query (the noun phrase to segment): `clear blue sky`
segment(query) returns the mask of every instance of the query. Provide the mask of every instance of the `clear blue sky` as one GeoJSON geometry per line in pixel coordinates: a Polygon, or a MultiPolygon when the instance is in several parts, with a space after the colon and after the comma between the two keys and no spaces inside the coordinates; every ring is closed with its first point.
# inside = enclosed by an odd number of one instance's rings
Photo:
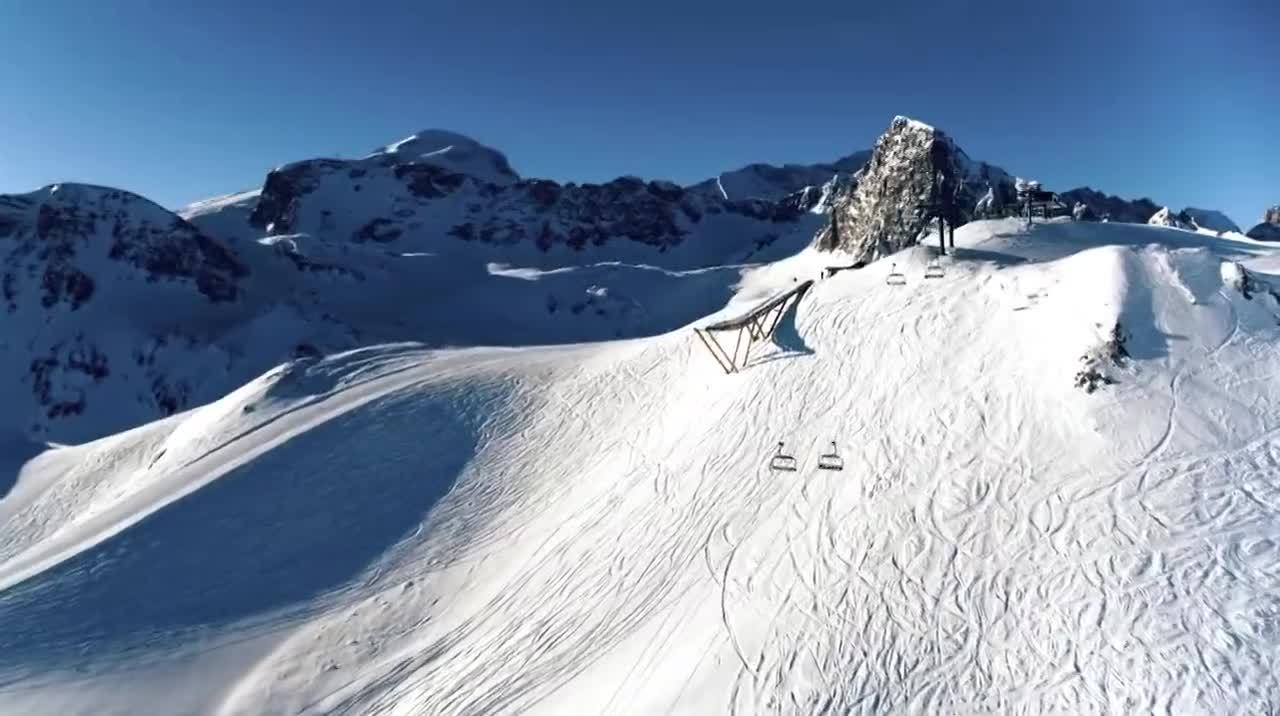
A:
{"type": "Polygon", "coordinates": [[[1145,194],[1165,203],[1223,209],[1247,229],[1268,205],[1280,203],[1280,17],[1273,0],[1013,2],[807,0],[802,2],[613,1],[609,0],[339,2],[127,0],[16,0],[0,3],[0,192],[27,191],[55,181],[84,181],[125,187],[173,207],[207,196],[257,186],[271,166],[321,155],[354,156],[423,128],[440,127],[468,134],[507,153],[519,173],[565,180],[600,181],[625,173],[688,182],[750,162],[822,162],[870,145],[895,114],[908,114],[948,130],[969,153],[1062,190],[1082,183],[1127,196],[1145,194]]]}

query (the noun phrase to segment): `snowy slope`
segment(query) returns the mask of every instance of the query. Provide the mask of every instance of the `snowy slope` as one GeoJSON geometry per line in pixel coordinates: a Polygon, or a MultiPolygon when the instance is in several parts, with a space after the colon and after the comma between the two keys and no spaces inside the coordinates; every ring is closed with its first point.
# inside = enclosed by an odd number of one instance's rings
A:
{"type": "MultiPolygon", "coordinates": [[[[1261,281],[1279,280],[1280,258],[1265,245],[1132,224],[1044,223],[1025,234],[1016,220],[962,226],[943,279],[923,280],[923,246],[818,283],[747,372],[727,378],[686,329],[642,339],[556,347],[429,350],[402,343],[292,363],[205,407],[83,446],[49,450],[30,460],[30,444],[10,448],[24,465],[0,504],[0,713],[676,713],[1091,712],[1264,713],[1276,705],[1280,561],[1275,474],[1280,460],[1279,307],[1261,281]],[[1129,359],[1101,367],[1113,381],[1090,394],[1073,385],[1083,355],[1093,353],[1120,323],[1129,359]],[[779,439],[798,455],[797,473],[772,473],[764,466],[779,439]],[[816,470],[816,458],[834,439],[847,465],[842,473],[816,470]],[[909,275],[905,288],[883,285],[890,260],[909,275]],[[1252,268],[1245,298],[1236,261],[1252,268]]],[[[816,273],[831,257],[810,250],[751,271],[720,318],[816,273]]]]}

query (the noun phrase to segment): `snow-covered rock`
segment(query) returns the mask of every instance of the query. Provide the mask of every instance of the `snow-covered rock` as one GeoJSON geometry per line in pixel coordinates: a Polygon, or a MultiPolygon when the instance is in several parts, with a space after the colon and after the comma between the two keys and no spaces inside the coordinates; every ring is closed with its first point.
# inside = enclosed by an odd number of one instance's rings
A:
{"type": "Polygon", "coordinates": [[[217,237],[230,245],[254,240],[261,236],[261,232],[252,225],[249,220],[257,205],[261,190],[255,189],[215,197],[195,202],[176,211],[177,215],[208,235],[217,237]]]}
{"type": "Polygon", "coordinates": [[[1146,223],[1162,207],[1145,198],[1130,201],[1085,187],[1081,187],[1059,193],[1059,199],[1071,207],[1078,203],[1083,203],[1096,215],[1112,222],[1137,223],[1146,223]]]}
{"type": "Polygon", "coordinates": [[[1076,202],[1072,209],[1072,218],[1076,221],[1097,221],[1098,217],[1088,205],[1082,202],[1076,202]]]}
{"type": "Polygon", "coordinates": [[[1188,230],[1195,230],[1196,226],[1191,217],[1184,212],[1174,212],[1167,206],[1160,209],[1148,219],[1147,223],[1151,225],[1163,226],[1188,230]]]}
{"type": "Polygon", "coordinates": [[[395,251],[441,251],[552,265],[599,261],[602,246],[613,260],[625,256],[671,267],[691,268],[750,253],[751,247],[767,245],[801,221],[807,212],[797,201],[731,200],[688,191],[672,183],[623,177],[604,184],[560,184],[551,180],[521,179],[496,183],[399,152],[388,152],[360,160],[317,159],[299,162],[274,170],[267,178],[248,223],[266,235],[305,233],[323,240],[383,245],[395,251]]]}
{"type": "Polygon", "coordinates": [[[122,190],[78,184],[60,184],[22,195],[0,195],[0,373],[1,427],[25,431],[42,438],[77,439],[184,409],[198,396],[207,401],[238,383],[222,383],[206,393],[200,390],[204,371],[222,372],[229,357],[214,345],[249,310],[244,288],[251,272],[224,244],[154,203],[122,190]]]}
{"type": "Polygon", "coordinates": [[[999,194],[994,187],[989,186],[986,192],[979,198],[974,207],[974,213],[975,217],[996,217],[1002,209],[1001,198],[999,194]]]}
{"type": "Polygon", "coordinates": [[[867,260],[893,253],[915,243],[926,227],[927,217],[920,207],[933,204],[949,204],[953,222],[962,223],[972,216],[986,190],[998,193],[1003,197],[1013,191],[1014,180],[1006,172],[982,162],[974,162],[943,132],[919,121],[898,116],[876,143],[871,158],[856,178],[857,187],[832,203],[830,223],[815,237],[815,245],[822,250],[843,250],[855,260],[867,260]]]}
{"type": "Polygon", "coordinates": [[[519,175],[511,168],[505,155],[469,137],[447,130],[432,129],[422,131],[374,151],[366,158],[378,161],[389,157],[393,164],[427,164],[439,167],[450,172],[467,175],[491,184],[508,185],[520,179],[519,175]]]}

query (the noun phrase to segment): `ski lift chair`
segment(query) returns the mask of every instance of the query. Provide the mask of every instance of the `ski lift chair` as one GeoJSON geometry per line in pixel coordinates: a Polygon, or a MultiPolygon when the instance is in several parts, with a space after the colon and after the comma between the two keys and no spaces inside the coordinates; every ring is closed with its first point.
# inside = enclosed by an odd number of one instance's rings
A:
{"type": "Polygon", "coordinates": [[[944,276],[944,271],[938,259],[934,258],[928,263],[925,270],[924,278],[929,279],[936,279],[944,276]]]}
{"type": "Polygon", "coordinates": [[[769,464],[770,470],[793,472],[797,470],[797,462],[794,456],[784,453],[784,442],[779,442],[777,446],[777,451],[771,459],[769,464]]]}
{"type": "Polygon", "coordinates": [[[827,470],[842,471],[844,467],[844,463],[842,458],[838,453],[836,442],[832,440],[830,453],[820,455],[818,465],[819,469],[827,470]]]}
{"type": "Polygon", "coordinates": [[[892,286],[906,285],[906,275],[896,270],[896,263],[892,263],[890,271],[886,278],[885,283],[892,286]]]}

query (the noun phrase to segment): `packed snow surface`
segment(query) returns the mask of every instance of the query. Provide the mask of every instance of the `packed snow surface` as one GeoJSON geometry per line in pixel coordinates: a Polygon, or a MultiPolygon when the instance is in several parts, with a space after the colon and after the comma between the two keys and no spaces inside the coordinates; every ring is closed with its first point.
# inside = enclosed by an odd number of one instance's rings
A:
{"type": "MultiPolygon", "coordinates": [[[[1272,713],[1280,704],[1280,328],[1267,270],[1280,268],[1266,245],[1139,225],[1052,223],[1027,230],[1008,220],[963,226],[940,279],[922,279],[930,251],[922,246],[818,282],[743,373],[726,376],[687,329],[648,338],[562,346],[428,350],[409,344],[377,346],[279,367],[211,405],[84,445],[57,448],[0,441],[0,712],[76,714],[881,713],[1272,713]],[[1073,385],[1082,355],[1095,353],[1120,322],[1128,358],[1104,367],[1113,382],[1089,394],[1073,385]],[[798,458],[797,472],[771,472],[767,466],[779,440],[798,458]],[[816,469],[833,440],[845,463],[842,472],[816,469]],[[905,287],[884,285],[891,262],[908,277],[905,287]]],[[[727,317],[820,272],[832,256],[809,251],[746,271],[735,299],[707,321],[727,317]]]]}

